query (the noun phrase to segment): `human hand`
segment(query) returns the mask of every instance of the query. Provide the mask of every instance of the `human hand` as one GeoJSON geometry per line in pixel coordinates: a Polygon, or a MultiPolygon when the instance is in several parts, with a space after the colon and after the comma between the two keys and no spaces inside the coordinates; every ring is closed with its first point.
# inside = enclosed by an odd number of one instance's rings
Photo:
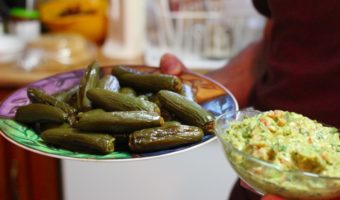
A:
{"type": "MultiPolygon", "coordinates": [[[[263,200],[288,200],[284,198],[276,195],[265,194],[267,195],[265,195],[260,199],[263,200]]],[[[255,193],[257,192],[250,186],[246,183],[244,181],[240,180],[240,185],[245,188],[255,193]]],[[[336,200],[340,200],[340,196],[339,198],[333,199],[336,200]]]]}
{"type": "Polygon", "coordinates": [[[274,195],[266,195],[262,197],[261,200],[286,200],[284,198],[274,195]]]}
{"type": "MultiPolygon", "coordinates": [[[[275,195],[266,195],[262,197],[261,200],[287,200],[283,198],[275,195]]],[[[336,200],[340,200],[340,198],[335,198],[337,199],[333,199],[336,200]]]]}
{"type": "Polygon", "coordinates": [[[188,71],[187,67],[183,64],[181,60],[174,55],[169,53],[166,53],[161,57],[159,66],[162,73],[167,74],[175,75],[177,76],[182,74],[183,72],[188,71]]]}
{"type": "MultiPolygon", "coordinates": [[[[274,195],[265,195],[260,199],[263,200],[285,200],[284,198],[274,195]]],[[[257,193],[253,188],[246,183],[244,181],[240,180],[240,185],[244,188],[245,188],[250,191],[252,192],[257,193]]]]}

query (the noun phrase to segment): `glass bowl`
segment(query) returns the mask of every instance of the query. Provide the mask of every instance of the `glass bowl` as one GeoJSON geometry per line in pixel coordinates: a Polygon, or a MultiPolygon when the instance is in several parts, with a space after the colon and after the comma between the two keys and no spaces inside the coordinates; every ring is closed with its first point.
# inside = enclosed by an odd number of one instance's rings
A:
{"type": "Polygon", "coordinates": [[[230,164],[240,177],[241,179],[252,187],[260,194],[274,194],[289,199],[306,199],[310,200],[315,199],[333,199],[340,196],[340,177],[329,177],[307,172],[299,171],[289,171],[281,169],[276,165],[257,158],[239,150],[234,147],[222,138],[222,134],[226,134],[226,128],[227,130],[231,121],[241,121],[244,119],[261,113],[260,111],[252,110],[229,112],[219,116],[216,120],[215,126],[217,138],[222,146],[226,157],[230,164]]]}

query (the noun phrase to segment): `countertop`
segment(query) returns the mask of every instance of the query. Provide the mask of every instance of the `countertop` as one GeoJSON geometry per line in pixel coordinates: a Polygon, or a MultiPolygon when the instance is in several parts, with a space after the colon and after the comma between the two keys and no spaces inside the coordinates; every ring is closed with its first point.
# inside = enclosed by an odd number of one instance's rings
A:
{"type": "MultiPolygon", "coordinates": [[[[5,88],[12,88],[12,90],[19,87],[43,78],[65,71],[87,67],[85,66],[78,66],[74,68],[70,69],[57,70],[53,71],[46,71],[42,70],[29,72],[14,66],[10,64],[0,64],[0,84],[1,92],[5,88]]],[[[121,64],[143,64],[144,60],[142,55],[135,58],[128,59],[122,60],[124,59],[113,59],[103,56],[99,51],[96,60],[97,60],[101,66],[107,66],[121,64]]],[[[6,89],[9,90],[11,89],[6,89]]]]}

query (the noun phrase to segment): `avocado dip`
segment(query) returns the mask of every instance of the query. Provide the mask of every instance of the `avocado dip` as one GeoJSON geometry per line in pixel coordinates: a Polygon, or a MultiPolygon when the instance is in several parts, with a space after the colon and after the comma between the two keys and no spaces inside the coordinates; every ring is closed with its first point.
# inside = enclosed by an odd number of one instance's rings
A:
{"type": "Polygon", "coordinates": [[[242,155],[234,150],[226,150],[227,157],[235,170],[237,171],[241,178],[256,189],[259,193],[265,193],[276,194],[291,199],[326,199],[340,196],[340,144],[339,131],[333,127],[328,127],[316,121],[299,114],[292,112],[277,110],[271,111],[263,112],[257,115],[230,122],[225,134],[220,135],[222,139],[241,152],[256,158],[261,161],[257,161],[247,156],[242,155]],[[323,177],[339,177],[337,178],[320,178],[319,175],[323,177]],[[298,172],[308,172],[303,174],[298,172]]]}

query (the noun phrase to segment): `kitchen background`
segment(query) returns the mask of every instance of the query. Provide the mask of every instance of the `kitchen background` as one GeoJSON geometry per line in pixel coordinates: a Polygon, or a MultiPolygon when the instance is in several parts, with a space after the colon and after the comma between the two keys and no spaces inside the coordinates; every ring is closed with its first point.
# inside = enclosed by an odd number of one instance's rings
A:
{"type": "MultiPolygon", "coordinates": [[[[56,73],[77,68],[83,68],[96,58],[101,65],[124,64],[143,64],[157,66],[161,55],[167,52],[177,55],[190,69],[202,73],[221,67],[242,48],[260,36],[264,21],[255,11],[250,0],[93,0],[6,0],[0,0],[0,91],[14,89],[28,83],[56,73]]],[[[66,200],[119,199],[167,199],[171,200],[206,199],[223,200],[227,198],[237,177],[226,160],[216,140],[204,146],[172,156],[133,162],[85,162],[61,160],[61,197],[66,200]]],[[[8,145],[10,149],[16,147],[8,145]]]]}

